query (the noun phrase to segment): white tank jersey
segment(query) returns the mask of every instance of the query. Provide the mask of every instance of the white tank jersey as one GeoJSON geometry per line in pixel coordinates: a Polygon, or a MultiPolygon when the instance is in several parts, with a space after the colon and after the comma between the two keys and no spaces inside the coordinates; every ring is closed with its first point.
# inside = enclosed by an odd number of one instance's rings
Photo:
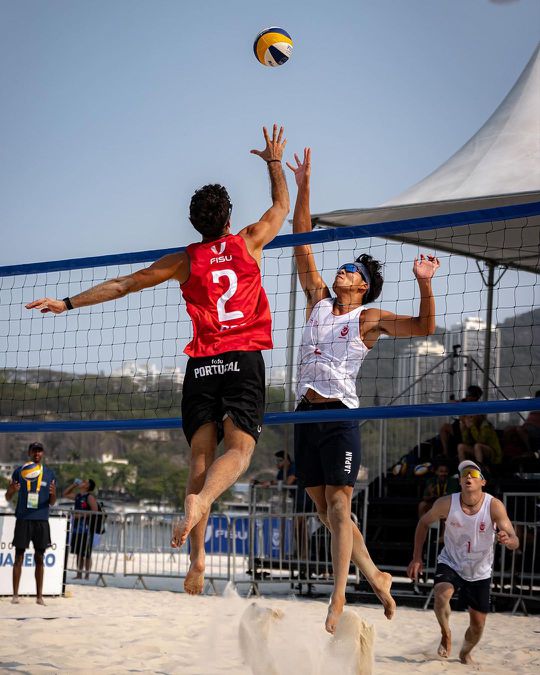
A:
{"type": "Polygon", "coordinates": [[[356,379],[361,365],[369,350],[360,338],[360,315],[364,308],[359,307],[346,314],[336,316],[332,312],[334,299],[323,299],[314,306],[303,332],[299,353],[297,377],[297,401],[311,388],[325,398],[340,399],[348,408],[356,408],[359,404],[356,389],[356,379]]]}
{"type": "Polygon", "coordinates": [[[463,512],[460,501],[460,493],[452,494],[451,504],[445,527],[444,538],[444,546],[438,558],[439,562],[448,565],[464,579],[468,581],[476,581],[491,578],[494,554],[495,529],[491,519],[490,510],[492,496],[486,493],[480,510],[475,515],[468,515],[463,512]]]}

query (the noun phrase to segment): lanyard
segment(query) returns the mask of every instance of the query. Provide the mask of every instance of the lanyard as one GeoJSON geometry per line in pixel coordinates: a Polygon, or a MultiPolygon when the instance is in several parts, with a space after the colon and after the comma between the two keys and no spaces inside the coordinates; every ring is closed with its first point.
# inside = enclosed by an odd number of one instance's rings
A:
{"type": "Polygon", "coordinates": [[[438,482],[436,487],[438,496],[444,496],[446,493],[447,482],[446,481],[442,484],[438,482]]]}
{"type": "MultiPolygon", "coordinates": [[[[40,472],[37,478],[37,482],[36,493],[39,493],[40,491],[42,481],[43,473],[43,466],[40,467],[40,472]]],[[[27,492],[30,493],[31,491],[31,482],[30,480],[26,480],[27,488],[27,492]]]]}

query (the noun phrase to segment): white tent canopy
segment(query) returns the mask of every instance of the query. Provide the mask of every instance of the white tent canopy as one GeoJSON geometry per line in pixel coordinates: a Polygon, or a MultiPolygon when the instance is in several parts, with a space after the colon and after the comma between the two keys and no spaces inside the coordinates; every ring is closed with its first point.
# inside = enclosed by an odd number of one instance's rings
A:
{"type": "MultiPolygon", "coordinates": [[[[513,88],[489,119],[467,143],[430,175],[395,198],[377,208],[340,210],[313,215],[313,224],[324,226],[350,226],[431,216],[535,202],[540,202],[540,46],[538,46],[513,88]]],[[[454,228],[409,233],[388,237],[399,241],[452,252],[538,273],[540,269],[540,216],[534,215],[526,218],[510,219],[501,222],[469,225],[461,236],[454,228]]]]}
{"type": "MultiPolygon", "coordinates": [[[[486,261],[488,269],[486,284],[488,291],[486,324],[492,326],[493,289],[499,281],[495,279],[495,267],[500,266],[525,270],[538,274],[540,270],[540,44],[510,92],[488,120],[468,142],[436,170],[418,183],[378,208],[342,210],[313,215],[313,225],[331,227],[363,225],[474,211],[537,202],[530,215],[487,222],[398,234],[384,237],[432,250],[441,250],[486,261]]],[[[491,336],[488,330],[484,350],[484,396],[488,393],[491,336]]]]}

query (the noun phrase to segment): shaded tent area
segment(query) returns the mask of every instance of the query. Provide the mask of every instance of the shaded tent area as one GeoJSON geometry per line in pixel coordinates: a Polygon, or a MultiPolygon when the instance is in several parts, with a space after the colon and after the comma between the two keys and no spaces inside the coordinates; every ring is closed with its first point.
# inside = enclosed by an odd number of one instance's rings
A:
{"type": "MultiPolygon", "coordinates": [[[[376,208],[355,208],[316,214],[312,216],[313,227],[345,227],[381,224],[381,229],[395,233],[377,235],[386,239],[416,246],[428,250],[438,250],[474,259],[485,264],[484,270],[479,266],[487,292],[486,309],[486,325],[492,326],[493,292],[507,268],[538,274],[540,267],[540,44],[511,90],[489,119],[467,143],[431,174],[395,198],[376,208]],[[474,213],[492,208],[494,220],[475,222],[474,213]],[[441,217],[446,227],[430,227],[430,217],[441,217]],[[464,225],[460,215],[468,212],[471,220],[464,225]],[[497,219],[497,210],[504,206],[504,219],[497,219]]],[[[488,395],[491,349],[490,333],[488,329],[484,349],[484,393],[488,395]]]]}

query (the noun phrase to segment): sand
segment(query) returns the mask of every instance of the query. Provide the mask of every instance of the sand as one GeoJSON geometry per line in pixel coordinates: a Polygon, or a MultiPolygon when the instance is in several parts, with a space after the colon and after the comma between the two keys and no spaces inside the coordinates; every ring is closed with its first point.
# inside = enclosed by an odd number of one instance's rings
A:
{"type": "MultiPolygon", "coordinates": [[[[241,618],[267,614],[272,619],[258,639],[255,632],[255,649],[270,657],[273,675],[313,675],[325,673],[347,675],[359,671],[343,657],[351,652],[343,642],[336,645],[324,630],[325,601],[266,597],[255,600],[258,609],[249,610],[254,600],[240,597],[229,588],[223,596],[192,597],[182,593],[71,585],[65,598],[48,598],[46,607],[36,606],[34,598],[21,598],[20,605],[11,605],[8,598],[0,598],[0,672],[53,673],[179,673],[183,675],[252,674],[243,657],[239,636],[241,618]]],[[[385,620],[382,608],[372,605],[350,605],[347,609],[374,627],[374,673],[385,675],[400,673],[453,673],[482,672],[490,675],[540,672],[540,618],[490,613],[483,639],[473,653],[479,665],[475,668],[460,664],[457,655],[467,623],[467,614],[457,611],[452,617],[455,652],[448,661],[437,658],[438,630],[433,612],[399,607],[394,621],[385,620]]]]}

